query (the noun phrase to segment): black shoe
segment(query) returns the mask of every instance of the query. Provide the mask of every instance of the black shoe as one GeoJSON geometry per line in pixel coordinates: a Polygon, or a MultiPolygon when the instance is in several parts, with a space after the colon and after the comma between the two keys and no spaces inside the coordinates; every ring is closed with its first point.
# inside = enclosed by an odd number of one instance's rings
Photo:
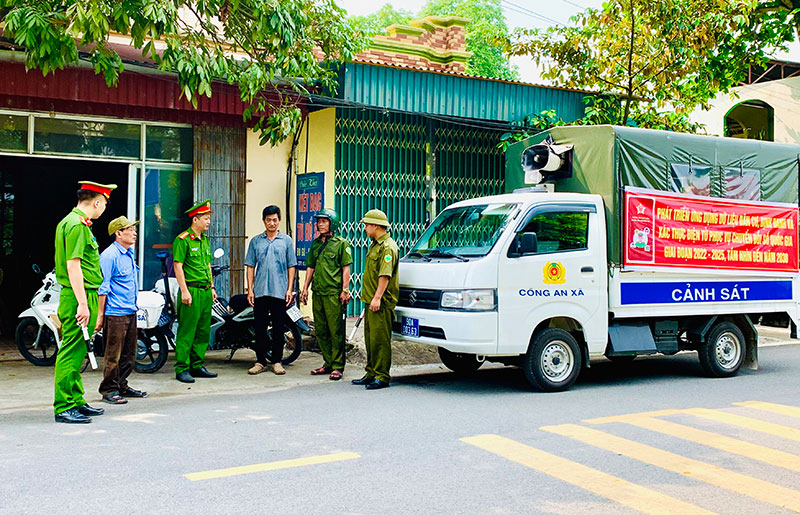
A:
{"type": "Polygon", "coordinates": [[[55,422],[67,423],[72,424],[80,424],[91,423],[92,421],[90,418],[80,413],[77,408],[73,408],[57,414],[55,414],[55,422]]]}
{"type": "Polygon", "coordinates": [[[92,416],[99,416],[104,414],[104,408],[96,408],[92,407],[88,404],[83,405],[78,407],[77,409],[80,414],[91,417],[92,416]]]}
{"type": "Polygon", "coordinates": [[[126,397],[143,398],[147,397],[147,392],[143,391],[137,390],[128,386],[120,393],[121,396],[126,397]]]}
{"type": "Polygon", "coordinates": [[[365,389],[370,390],[381,389],[386,388],[390,386],[390,384],[391,383],[382,381],[376,379],[371,382],[367,384],[366,383],[365,389]]]}
{"type": "Polygon", "coordinates": [[[193,383],[196,381],[195,380],[188,371],[184,371],[176,374],[176,378],[179,382],[186,383],[193,383]]]}
{"type": "Polygon", "coordinates": [[[355,385],[365,385],[370,383],[373,382],[374,378],[365,375],[361,378],[352,380],[351,383],[355,385]]]}
{"type": "Polygon", "coordinates": [[[204,366],[199,369],[191,370],[190,373],[192,377],[201,378],[216,378],[219,374],[208,371],[204,366]]]}

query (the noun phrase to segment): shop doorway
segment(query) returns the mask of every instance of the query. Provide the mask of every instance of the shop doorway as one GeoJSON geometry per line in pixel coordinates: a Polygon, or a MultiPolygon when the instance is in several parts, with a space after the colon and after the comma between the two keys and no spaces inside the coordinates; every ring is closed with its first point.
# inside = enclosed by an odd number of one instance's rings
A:
{"type": "Polygon", "coordinates": [[[76,205],[77,180],[90,180],[102,183],[114,183],[118,185],[105,212],[94,224],[93,231],[101,250],[105,249],[112,241],[107,232],[108,222],[119,216],[128,214],[128,163],[85,160],[0,156],[0,267],[3,271],[0,293],[2,304],[3,333],[8,336],[15,326],[15,320],[19,313],[28,307],[33,294],[41,285],[41,277],[33,272],[32,265],[37,264],[45,273],[54,267],[54,238],[56,225],[76,205]]]}

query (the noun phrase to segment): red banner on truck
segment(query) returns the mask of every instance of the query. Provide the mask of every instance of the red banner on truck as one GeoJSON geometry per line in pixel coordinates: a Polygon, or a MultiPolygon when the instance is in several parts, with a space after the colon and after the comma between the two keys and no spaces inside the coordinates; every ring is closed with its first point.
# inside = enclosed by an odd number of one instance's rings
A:
{"type": "Polygon", "coordinates": [[[678,194],[639,188],[625,187],[625,266],[631,268],[693,268],[771,272],[798,272],[798,207],[790,204],[767,203],[678,194]]]}

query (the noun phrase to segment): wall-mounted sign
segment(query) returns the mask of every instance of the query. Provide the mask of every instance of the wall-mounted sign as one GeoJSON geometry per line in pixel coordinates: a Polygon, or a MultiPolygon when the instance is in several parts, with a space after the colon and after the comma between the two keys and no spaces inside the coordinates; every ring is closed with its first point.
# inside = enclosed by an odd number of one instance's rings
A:
{"type": "Polygon", "coordinates": [[[324,207],[325,172],[302,174],[297,176],[296,223],[295,239],[298,264],[299,268],[304,268],[304,263],[312,242],[317,235],[314,219],[314,214],[324,207]]]}

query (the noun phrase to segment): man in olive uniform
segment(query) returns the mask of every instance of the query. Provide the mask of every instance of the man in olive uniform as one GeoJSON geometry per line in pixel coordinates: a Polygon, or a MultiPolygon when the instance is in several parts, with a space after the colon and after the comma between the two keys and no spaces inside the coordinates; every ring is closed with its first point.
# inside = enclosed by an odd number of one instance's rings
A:
{"type": "Polygon", "coordinates": [[[362,279],[361,301],[367,305],[364,317],[365,325],[364,334],[367,353],[367,364],[364,377],[351,381],[357,385],[365,385],[369,390],[385,388],[390,385],[391,349],[391,337],[393,316],[399,295],[398,263],[399,257],[399,248],[387,231],[390,227],[386,214],[378,209],[371,209],[362,219],[367,236],[373,240],[367,254],[362,279]]]}
{"type": "Polygon", "coordinates": [[[210,198],[196,204],[186,211],[191,220],[190,228],[178,235],[173,242],[173,257],[175,274],[179,287],[177,311],[178,323],[175,346],[176,362],[174,366],[177,380],[184,383],[193,383],[195,378],[215,378],[217,374],[208,371],[204,365],[205,352],[209,343],[212,304],[217,297],[213,286],[211,268],[211,254],[209,238],[204,234],[210,226],[212,211],[210,198]]]}
{"type": "Polygon", "coordinates": [[[331,209],[324,209],[315,214],[317,228],[319,235],[312,243],[305,262],[307,268],[305,282],[301,296],[301,301],[307,304],[309,284],[313,286],[312,304],[316,338],[323,355],[324,362],[323,366],[312,371],[311,375],[320,375],[329,374],[329,380],[341,380],[345,364],[344,325],[343,310],[350,299],[349,284],[351,275],[352,251],[349,242],[340,236],[334,235],[340,222],[337,213],[331,209]]]}
{"type": "Polygon", "coordinates": [[[62,343],[56,358],[54,378],[55,388],[54,403],[55,421],[66,423],[91,423],[90,416],[103,415],[104,409],[90,407],[83,398],[84,390],[79,369],[88,354],[82,328],[95,328],[98,311],[98,289],[102,283],[102,276],[97,242],[91,230],[92,220],[98,218],[105,211],[110,193],[117,185],[104,185],[88,181],[80,181],[81,187],[77,194],[78,199],[77,206],[57,225],[55,240],[55,266],[57,282],[62,286],[59,299],[58,317],[62,325],[62,343]]]}

